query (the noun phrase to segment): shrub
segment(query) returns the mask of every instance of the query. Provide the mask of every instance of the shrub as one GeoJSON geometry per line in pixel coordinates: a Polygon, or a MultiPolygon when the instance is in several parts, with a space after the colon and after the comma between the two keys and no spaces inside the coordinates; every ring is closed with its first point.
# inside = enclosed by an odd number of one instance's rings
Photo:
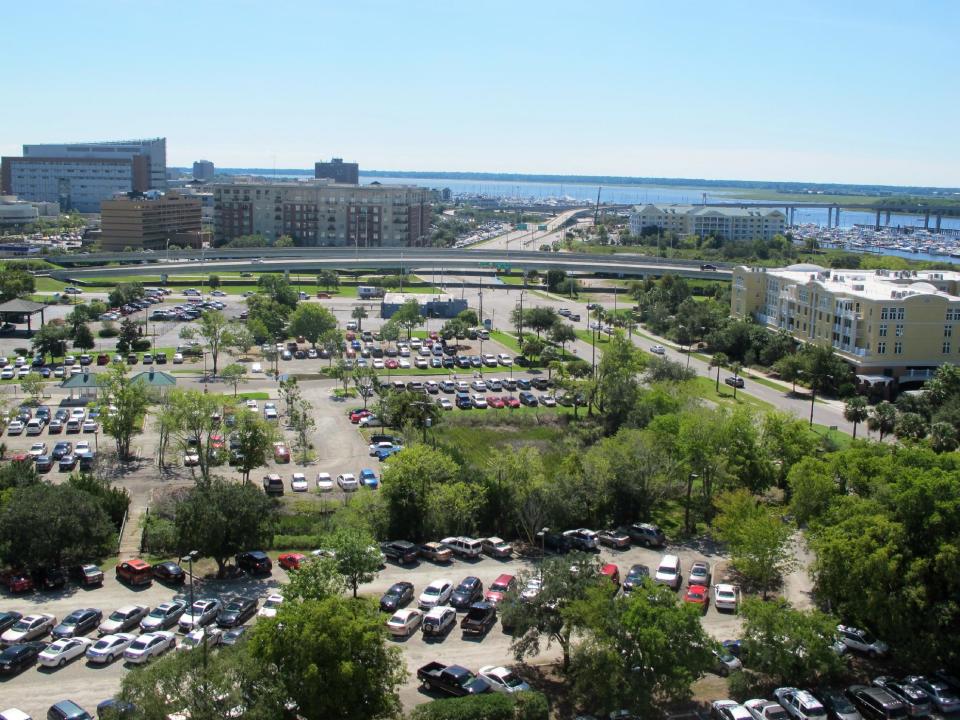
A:
{"type": "Polygon", "coordinates": [[[177,533],[175,524],[172,520],[159,517],[154,514],[145,517],[143,523],[143,529],[141,541],[142,550],[153,555],[160,555],[175,554],[177,550],[177,533]]]}
{"type": "Polygon", "coordinates": [[[273,536],[272,549],[279,550],[299,550],[320,547],[322,543],[321,536],[308,534],[300,535],[277,534],[273,536]]]}
{"type": "Polygon", "coordinates": [[[150,349],[151,345],[151,341],[147,339],[143,338],[139,338],[134,340],[132,344],[132,350],[135,352],[143,352],[150,349]]]}
{"type": "Polygon", "coordinates": [[[119,336],[119,330],[114,324],[110,323],[104,323],[100,330],[98,332],[98,336],[102,338],[111,338],[119,336]]]}
{"type": "Polygon", "coordinates": [[[414,708],[410,715],[410,720],[548,720],[548,706],[545,698],[541,693],[529,692],[512,695],[494,693],[458,698],[437,700],[414,708]]]}

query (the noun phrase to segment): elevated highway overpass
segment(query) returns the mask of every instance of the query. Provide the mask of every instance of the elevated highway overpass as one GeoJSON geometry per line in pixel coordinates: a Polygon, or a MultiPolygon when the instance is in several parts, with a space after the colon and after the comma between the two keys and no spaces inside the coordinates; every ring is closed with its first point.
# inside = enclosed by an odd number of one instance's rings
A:
{"type": "Polygon", "coordinates": [[[167,254],[102,253],[56,257],[61,268],[51,271],[50,276],[63,280],[93,280],[98,277],[148,275],[170,275],[233,272],[316,272],[327,269],[346,271],[424,270],[449,272],[458,269],[530,271],[564,270],[569,273],[636,278],[672,274],[692,278],[725,280],[731,277],[730,267],[718,266],[713,270],[701,270],[701,262],[628,254],[595,254],[512,251],[504,249],[356,248],[220,248],[201,251],[183,251],[167,254]]]}

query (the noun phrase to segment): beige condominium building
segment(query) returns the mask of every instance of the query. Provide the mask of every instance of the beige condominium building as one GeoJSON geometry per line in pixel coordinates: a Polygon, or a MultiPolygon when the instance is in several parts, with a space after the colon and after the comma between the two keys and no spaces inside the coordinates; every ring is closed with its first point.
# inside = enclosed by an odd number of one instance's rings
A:
{"type": "Polygon", "coordinates": [[[375,247],[423,245],[428,238],[431,218],[430,191],[425,188],[374,183],[367,185],[339,184],[323,178],[304,182],[242,182],[213,185],[215,244],[222,245],[239,236],[259,234],[271,240],[288,234],[298,246],[311,247],[328,246],[375,247]]]}
{"type": "Polygon", "coordinates": [[[732,240],[770,239],[785,232],[786,216],[781,210],[761,208],[717,207],[672,204],[668,205],[647,204],[635,207],[630,217],[630,232],[637,236],[646,228],[657,228],[663,231],[672,231],[679,235],[716,236],[732,240]]]}
{"type": "Polygon", "coordinates": [[[853,366],[862,384],[885,384],[895,377],[899,383],[927,380],[941,363],[960,363],[960,272],[829,269],[810,264],[800,264],[778,269],[740,266],[734,269],[731,305],[732,315],[741,318],[751,317],[772,330],[785,330],[798,340],[827,344],[853,366]]]}
{"type": "Polygon", "coordinates": [[[101,245],[104,250],[123,250],[128,247],[134,250],[163,250],[171,245],[199,248],[204,240],[209,240],[201,231],[201,199],[174,192],[163,193],[152,191],[144,194],[121,195],[101,202],[101,245]]]}

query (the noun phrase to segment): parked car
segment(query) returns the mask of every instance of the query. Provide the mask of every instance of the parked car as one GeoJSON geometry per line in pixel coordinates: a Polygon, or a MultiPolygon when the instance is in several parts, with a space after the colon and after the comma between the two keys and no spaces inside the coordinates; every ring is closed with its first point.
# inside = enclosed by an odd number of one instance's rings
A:
{"type": "Polygon", "coordinates": [[[418,556],[418,551],[417,546],[405,539],[386,542],[380,544],[380,549],[386,558],[402,565],[407,564],[416,563],[418,556]]]}
{"type": "Polygon", "coordinates": [[[630,535],[631,539],[638,544],[647,547],[663,547],[666,543],[666,539],[664,534],[656,525],[648,523],[634,523],[621,529],[630,535]]]}
{"type": "Polygon", "coordinates": [[[0,674],[7,675],[14,675],[35,664],[45,645],[39,642],[22,642],[9,645],[0,654],[0,674]]]}
{"type": "Polygon", "coordinates": [[[86,608],[73,611],[63,618],[61,622],[52,629],[52,636],[56,639],[70,638],[85,635],[97,628],[102,621],[102,611],[94,608],[86,608]]]}
{"type": "Polygon", "coordinates": [[[570,530],[566,531],[562,534],[569,539],[572,548],[576,550],[587,551],[592,551],[598,549],[598,542],[597,533],[592,530],[584,528],[570,530]]]}
{"type": "Polygon", "coordinates": [[[128,584],[133,586],[144,585],[150,585],[153,579],[152,566],[148,563],[138,558],[128,560],[118,564],[115,571],[117,579],[128,584]]]}
{"type": "Polygon", "coordinates": [[[446,579],[439,579],[431,582],[424,590],[419,597],[419,608],[426,609],[446,604],[449,600],[453,590],[453,585],[451,581],[446,579]]]}
{"type": "Polygon", "coordinates": [[[388,632],[392,635],[402,637],[406,637],[412,634],[421,624],[423,616],[419,610],[411,608],[398,609],[387,621],[386,625],[388,632]]]}
{"type": "Polygon", "coordinates": [[[152,571],[154,579],[172,585],[180,585],[184,583],[186,578],[186,574],[182,567],[173,561],[165,561],[153,566],[152,571]]]}
{"type": "Polygon", "coordinates": [[[482,541],[472,538],[463,536],[445,538],[440,542],[455,554],[461,557],[472,559],[478,558],[482,551],[482,541]]]}
{"type": "Polygon", "coordinates": [[[629,592],[638,587],[646,580],[650,578],[650,570],[646,565],[640,564],[635,564],[631,566],[623,583],[623,591],[629,592]]]}
{"type": "Polygon", "coordinates": [[[142,632],[149,632],[159,630],[165,630],[176,625],[188,606],[186,601],[177,599],[162,603],[149,612],[140,622],[139,626],[142,632]]]}
{"type": "Polygon", "coordinates": [[[269,473],[263,477],[262,483],[265,495],[284,495],[284,486],[283,481],[279,474],[275,473],[269,473]]]}
{"type": "Polygon", "coordinates": [[[628,548],[631,542],[630,536],[626,533],[619,530],[601,530],[596,533],[597,541],[601,544],[616,549],[621,549],[628,548]]]}
{"type": "Polygon", "coordinates": [[[685,603],[693,605],[699,608],[701,612],[706,613],[709,603],[709,590],[707,586],[693,584],[689,585],[683,599],[685,603]]]}
{"type": "Polygon", "coordinates": [[[713,600],[714,607],[718,610],[729,610],[735,612],[739,610],[740,596],[740,591],[739,587],[735,585],[722,583],[713,586],[714,593],[713,600]]]}
{"type": "Polygon", "coordinates": [[[500,666],[485,666],[480,668],[479,676],[486,681],[494,692],[513,693],[526,691],[530,689],[530,685],[522,680],[506,667],[500,666]]]}
{"type": "Polygon", "coordinates": [[[380,609],[387,612],[392,612],[407,605],[413,601],[414,597],[414,586],[411,582],[401,581],[393,584],[381,597],[379,603],[380,609]]]}
{"type": "Polygon", "coordinates": [[[677,555],[667,554],[661,558],[654,576],[654,581],[659,584],[663,584],[675,590],[679,589],[682,582],[682,575],[680,558],[677,555]]]}
{"type": "Polygon", "coordinates": [[[862,685],[852,685],[847,688],[846,694],[864,717],[870,720],[900,720],[907,717],[907,709],[905,705],[890,693],[881,688],[862,685]]]}
{"type": "Polygon", "coordinates": [[[885,655],[888,651],[888,647],[886,643],[879,640],[868,631],[850,626],[842,625],[838,625],[837,630],[840,641],[849,648],[868,655],[872,657],[877,657],[885,655]]]}
{"type": "Polygon", "coordinates": [[[283,602],[283,596],[278,593],[271,593],[265,600],[257,614],[260,617],[275,617],[279,607],[283,602]]]}
{"type": "Polygon", "coordinates": [[[940,679],[912,675],[904,678],[904,682],[914,685],[926,693],[939,713],[946,714],[957,712],[960,708],[960,698],[950,686],[940,679]]]}
{"type": "Polygon", "coordinates": [[[924,717],[930,714],[932,707],[930,696],[918,686],[909,683],[901,682],[890,676],[879,676],[873,680],[872,685],[883,689],[897,700],[903,704],[910,716],[915,717],[924,717]]]}
{"type": "Polygon", "coordinates": [[[430,609],[424,616],[421,625],[421,630],[424,637],[436,637],[446,635],[456,624],[456,610],[451,607],[443,605],[438,605],[430,609]]]}
{"type": "Polygon", "coordinates": [[[712,703],[710,717],[714,720],[754,720],[749,711],[742,705],[732,700],[719,700],[712,703]]]}
{"type": "Polygon", "coordinates": [[[186,632],[209,625],[215,620],[222,606],[218,599],[207,598],[207,599],[196,600],[184,613],[179,619],[178,624],[180,631],[186,632]]]}
{"type": "Polygon", "coordinates": [[[99,635],[106,635],[125,632],[137,628],[142,620],[149,612],[149,608],[145,605],[133,604],[122,606],[113,612],[99,625],[98,629],[99,635]]]}
{"type": "Polygon", "coordinates": [[[727,376],[724,381],[729,386],[741,389],[745,386],[743,378],[738,376],[727,376]]]}
{"type": "Polygon", "coordinates": [[[450,597],[450,604],[458,610],[464,610],[468,608],[475,602],[482,600],[483,596],[483,583],[478,577],[472,576],[466,576],[456,587],[453,591],[450,597]]]}
{"type": "Polygon", "coordinates": [[[19,621],[24,616],[20,613],[15,611],[4,611],[0,613],[0,635],[19,621]]]}
{"type": "Polygon", "coordinates": [[[701,561],[695,561],[691,566],[688,580],[689,586],[697,585],[709,587],[711,583],[711,574],[709,562],[701,561]]]}
{"type": "Polygon", "coordinates": [[[22,617],[7,629],[0,637],[0,642],[7,645],[23,643],[45,637],[58,624],[54,615],[39,613],[22,617]]]}
{"type": "Polygon", "coordinates": [[[774,696],[778,702],[794,720],[822,720],[826,715],[826,711],[822,704],[813,694],[808,691],[790,687],[782,687],[774,690],[774,696]]]}
{"type": "Polygon", "coordinates": [[[862,717],[843,692],[838,689],[826,688],[815,691],[815,695],[827,711],[828,715],[828,720],[862,720],[862,717]]]}
{"type": "Polygon", "coordinates": [[[351,492],[359,489],[359,482],[355,476],[351,473],[343,473],[337,476],[337,485],[345,492],[351,492]]]}
{"type": "Polygon", "coordinates": [[[250,574],[269,574],[272,570],[272,561],[265,552],[258,550],[244,552],[237,555],[235,559],[238,568],[250,574]]]}
{"type": "Polygon", "coordinates": [[[484,594],[484,601],[496,605],[503,600],[505,594],[516,588],[516,580],[513,575],[504,573],[498,576],[490,585],[484,594]]]}
{"type": "Polygon", "coordinates": [[[37,658],[40,664],[46,667],[57,668],[62,667],[75,658],[85,655],[86,651],[93,643],[92,639],[84,637],[68,637],[57,640],[46,647],[37,658]]]}
{"type": "Polygon", "coordinates": [[[299,569],[306,560],[306,556],[300,553],[292,552],[287,552],[285,553],[281,553],[278,557],[278,563],[282,569],[289,571],[299,569]]]}
{"type": "Polygon", "coordinates": [[[229,599],[218,613],[216,618],[216,622],[218,626],[227,628],[241,625],[256,614],[258,609],[258,600],[252,597],[236,596],[229,599]]]}
{"type": "Polygon", "coordinates": [[[485,635],[493,626],[496,622],[497,618],[497,610],[494,604],[487,602],[475,602],[470,605],[465,616],[461,621],[460,627],[464,635],[485,635]]]}
{"type": "Polygon", "coordinates": [[[489,692],[491,688],[488,682],[460,665],[447,665],[437,662],[432,662],[417,669],[417,677],[424,688],[455,697],[479,694],[489,692]]]}
{"type": "Polygon", "coordinates": [[[86,650],[86,657],[88,662],[98,664],[109,664],[122,657],[127,648],[136,640],[136,636],[130,633],[118,633],[103,636],[86,650]]]}
{"type": "Polygon", "coordinates": [[[451,561],[453,557],[452,551],[438,542],[427,542],[420,545],[418,548],[419,555],[423,558],[434,562],[447,563],[451,561]]]}
{"type": "Polygon", "coordinates": [[[166,631],[156,631],[140,635],[124,652],[125,661],[132,664],[144,664],[170,650],[176,647],[176,638],[173,632],[166,631]]]}
{"type": "Polygon", "coordinates": [[[511,545],[499,537],[488,537],[482,541],[482,552],[490,557],[502,559],[509,559],[512,555],[513,549],[511,545]]]}

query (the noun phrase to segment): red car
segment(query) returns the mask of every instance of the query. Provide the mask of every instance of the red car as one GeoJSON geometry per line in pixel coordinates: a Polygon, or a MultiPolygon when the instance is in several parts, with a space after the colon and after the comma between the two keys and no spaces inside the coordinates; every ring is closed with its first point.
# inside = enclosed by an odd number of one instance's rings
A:
{"type": "Polygon", "coordinates": [[[287,553],[283,553],[278,556],[278,562],[281,568],[288,570],[292,570],[299,569],[302,563],[307,559],[303,554],[292,552],[287,553]]]}
{"type": "Polygon", "coordinates": [[[699,585],[690,585],[684,597],[684,602],[699,606],[702,612],[706,612],[709,600],[709,591],[705,586],[699,585]]]}
{"type": "Polygon", "coordinates": [[[140,585],[151,585],[153,580],[152,566],[144,560],[137,558],[129,560],[121,562],[117,565],[115,570],[117,579],[133,586],[140,585]]]}
{"type": "Polygon", "coordinates": [[[500,574],[487,589],[484,595],[485,601],[495,605],[502,601],[506,593],[516,587],[516,581],[514,576],[509,574],[500,574]]]}
{"type": "Polygon", "coordinates": [[[96,364],[100,366],[108,365],[110,361],[109,355],[105,353],[101,353],[97,355],[96,364]]]}
{"type": "Polygon", "coordinates": [[[429,337],[432,341],[436,341],[439,339],[439,335],[437,331],[430,331],[429,333],[429,337]]]}
{"type": "Polygon", "coordinates": [[[371,414],[371,412],[367,410],[361,409],[356,409],[351,411],[349,416],[350,422],[354,424],[359,424],[360,420],[367,416],[371,414]]]}
{"type": "Polygon", "coordinates": [[[504,396],[500,399],[503,401],[504,405],[510,408],[520,408],[521,404],[518,398],[511,396],[504,396]]]}
{"type": "Polygon", "coordinates": [[[318,292],[316,296],[319,299],[330,299],[331,295],[327,293],[319,292],[318,292]]]}
{"type": "Polygon", "coordinates": [[[501,397],[495,396],[488,396],[486,400],[488,407],[493,408],[501,409],[505,407],[505,403],[501,397]]]}
{"type": "Polygon", "coordinates": [[[224,437],[219,434],[211,435],[210,442],[211,440],[211,447],[214,449],[222,449],[224,446],[224,437]]]}
{"type": "Polygon", "coordinates": [[[391,369],[396,369],[400,366],[397,360],[391,358],[386,360],[384,364],[386,368],[391,369]]]}
{"type": "Polygon", "coordinates": [[[618,566],[612,563],[604,564],[600,570],[600,575],[609,579],[613,584],[615,593],[619,588],[621,583],[620,578],[620,572],[618,566]]]}
{"type": "Polygon", "coordinates": [[[290,462],[290,454],[289,450],[283,442],[276,442],[274,445],[274,459],[276,463],[286,462],[290,462]]]}
{"type": "Polygon", "coordinates": [[[16,571],[10,571],[0,574],[0,583],[6,586],[11,593],[22,593],[34,590],[34,582],[27,574],[16,571]]]}

